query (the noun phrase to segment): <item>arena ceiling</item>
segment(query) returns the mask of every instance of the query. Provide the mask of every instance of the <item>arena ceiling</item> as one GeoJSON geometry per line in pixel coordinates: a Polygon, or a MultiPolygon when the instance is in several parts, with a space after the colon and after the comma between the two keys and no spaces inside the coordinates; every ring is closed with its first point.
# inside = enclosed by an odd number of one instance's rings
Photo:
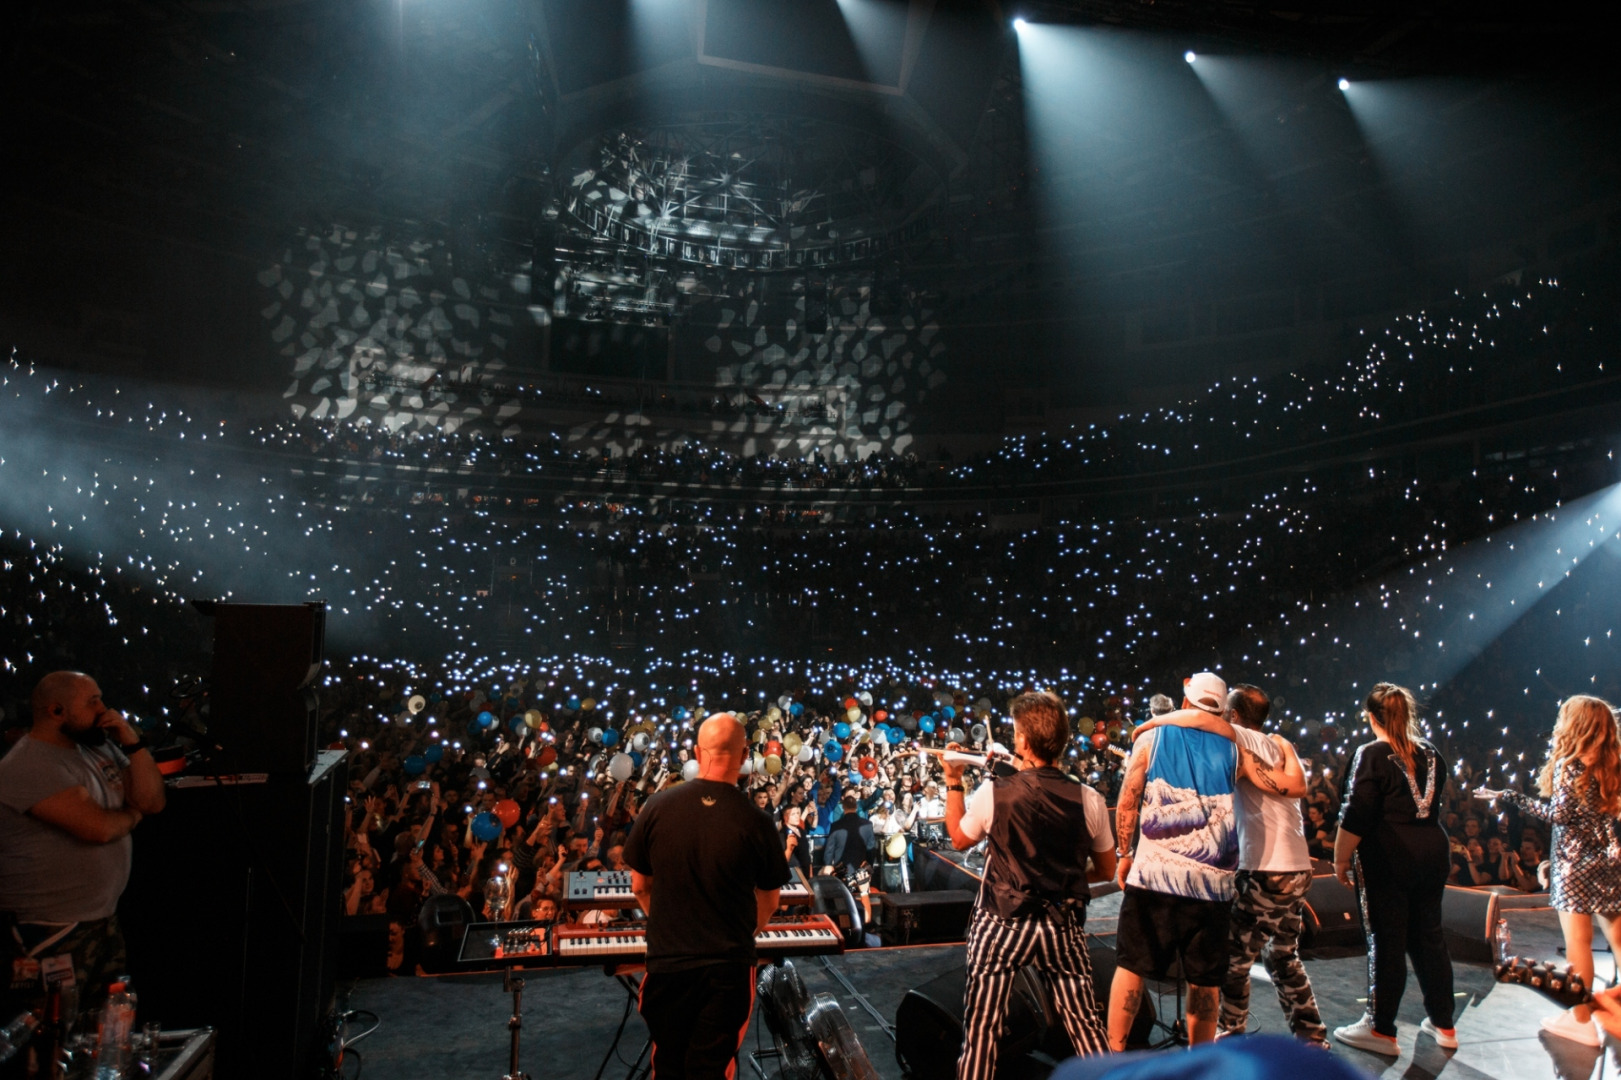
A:
{"type": "MultiPolygon", "coordinates": [[[[110,319],[115,349],[121,320],[141,320],[138,303],[113,300],[139,285],[185,298],[219,279],[219,260],[257,267],[295,231],[323,221],[432,231],[460,250],[527,252],[560,229],[599,247],[677,259],[725,265],[728,242],[761,267],[888,259],[891,275],[927,266],[970,278],[1015,272],[1013,263],[965,256],[965,239],[993,232],[1016,257],[1031,219],[1019,216],[1029,162],[1013,17],[1130,33],[1147,32],[1170,48],[1289,58],[1305,72],[1271,111],[1281,117],[1319,106],[1330,73],[1523,78],[1600,66],[1599,43],[1570,8],[1358,2],[1267,7],[1227,0],[314,0],[91,1],[9,7],[3,237],[10,251],[0,330],[110,319]]],[[[1258,184],[1189,164],[1177,143],[1108,166],[1115,181],[1140,192],[1108,250],[1145,252],[1165,234],[1186,248],[1230,216],[1220,200],[1235,192],[1260,204],[1273,197],[1274,176],[1258,184]],[[1207,206],[1203,220],[1185,223],[1188,206],[1207,206]]],[[[1352,211],[1329,228],[1332,243],[1367,247],[1367,231],[1352,211]]],[[[1360,167],[1334,147],[1298,168],[1360,167]]],[[[1463,89],[1458,107],[1487,119],[1495,102],[1463,89]]],[[[220,330],[205,347],[227,354],[230,335],[220,330]]]]}

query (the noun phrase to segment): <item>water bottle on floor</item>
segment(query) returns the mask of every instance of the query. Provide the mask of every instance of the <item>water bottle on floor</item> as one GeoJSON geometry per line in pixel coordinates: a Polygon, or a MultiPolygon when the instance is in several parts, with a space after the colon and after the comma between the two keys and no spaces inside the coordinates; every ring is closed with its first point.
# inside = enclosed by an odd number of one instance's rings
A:
{"type": "Polygon", "coordinates": [[[95,1080],[123,1080],[132,1060],[132,1036],[137,996],[129,990],[126,976],[123,980],[113,982],[109,987],[108,999],[102,1011],[98,1029],[94,1076],[95,1080]]]}

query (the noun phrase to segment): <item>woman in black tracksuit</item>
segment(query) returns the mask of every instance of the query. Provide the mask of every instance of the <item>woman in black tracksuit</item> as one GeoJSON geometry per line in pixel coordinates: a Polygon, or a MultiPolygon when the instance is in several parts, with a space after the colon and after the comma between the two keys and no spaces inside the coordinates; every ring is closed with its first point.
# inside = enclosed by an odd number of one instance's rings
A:
{"type": "Polygon", "coordinates": [[[1368,940],[1368,1012],[1360,1022],[1335,1030],[1338,1041],[1382,1054],[1397,1055],[1395,1018],[1405,986],[1407,957],[1411,957],[1428,1014],[1420,1029],[1443,1047],[1455,1048],[1453,972],[1442,934],[1442,902],[1450,865],[1449,839],[1440,822],[1448,774],[1446,761],[1418,731],[1414,697],[1403,687],[1380,682],[1369,694],[1363,705],[1375,739],[1357,749],[1342,787],[1344,800],[1334,856],[1336,876],[1356,889],[1368,940]]]}

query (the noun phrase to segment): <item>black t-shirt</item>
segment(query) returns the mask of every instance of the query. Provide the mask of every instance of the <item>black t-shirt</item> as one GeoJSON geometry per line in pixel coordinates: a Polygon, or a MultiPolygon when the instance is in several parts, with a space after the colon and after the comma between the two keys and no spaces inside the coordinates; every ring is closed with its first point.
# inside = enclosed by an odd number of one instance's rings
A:
{"type": "Polygon", "coordinates": [[[647,968],[650,973],[663,974],[724,962],[754,963],[755,891],[781,888],[789,879],[788,867],[770,818],[734,785],[695,779],[653,795],[636,817],[624,850],[624,861],[630,868],[651,878],[652,904],[648,928],[647,968]]]}

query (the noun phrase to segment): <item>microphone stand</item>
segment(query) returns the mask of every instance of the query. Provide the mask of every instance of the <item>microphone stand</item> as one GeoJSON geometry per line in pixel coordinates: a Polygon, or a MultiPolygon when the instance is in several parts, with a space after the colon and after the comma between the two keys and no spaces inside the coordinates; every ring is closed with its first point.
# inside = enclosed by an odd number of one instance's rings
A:
{"type": "Polygon", "coordinates": [[[513,1010],[507,1026],[510,1032],[510,1048],[509,1071],[501,1080],[531,1080],[530,1076],[520,1070],[520,1034],[522,1026],[522,996],[526,981],[514,973],[522,969],[514,966],[505,968],[503,986],[503,991],[513,994],[513,1010]]]}

